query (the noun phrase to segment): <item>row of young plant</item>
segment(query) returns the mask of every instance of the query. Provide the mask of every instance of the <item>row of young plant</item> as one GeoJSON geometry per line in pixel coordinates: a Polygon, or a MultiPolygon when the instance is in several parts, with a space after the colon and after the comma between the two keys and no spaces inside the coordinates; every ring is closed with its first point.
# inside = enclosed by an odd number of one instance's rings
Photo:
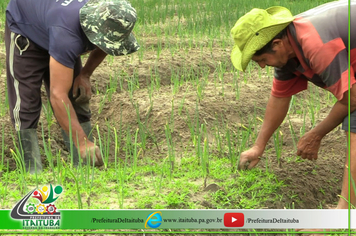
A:
{"type": "MultiPolygon", "coordinates": [[[[209,129],[200,118],[199,103],[199,99],[197,99],[196,106],[193,114],[190,114],[185,105],[184,107],[184,96],[178,107],[178,112],[172,102],[171,114],[162,130],[164,129],[166,140],[157,140],[152,129],[152,125],[148,120],[149,114],[144,117],[140,117],[139,108],[137,103],[132,102],[137,114],[137,127],[124,127],[120,119],[120,124],[113,124],[109,122],[105,124],[107,132],[101,132],[99,126],[96,126],[94,131],[97,135],[96,142],[102,151],[104,159],[105,168],[114,168],[118,176],[119,186],[124,187],[125,179],[127,175],[127,168],[130,168],[130,175],[135,175],[137,168],[140,159],[146,158],[144,154],[151,146],[147,143],[153,144],[160,154],[162,146],[166,146],[167,153],[164,162],[165,168],[162,168],[160,182],[165,175],[171,180],[177,168],[177,147],[178,140],[173,138],[175,116],[186,116],[186,125],[189,130],[192,147],[194,147],[195,156],[199,166],[201,175],[204,179],[203,186],[205,187],[209,177],[212,152],[229,159],[229,164],[230,174],[236,171],[239,155],[243,151],[248,148],[257,136],[258,127],[263,120],[257,116],[256,111],[248,118],[240,117],[242,123],[238,129],[231,129],[225,120],[221,117],[216,117],[216,123],[209,129]],[[213,138],[209,140],[208,131],[212,134],[213,138]],[[109,164],[109,159],[114,159],[114,163],[109,164]]],[[[65,165],[62,165],[63,161],[63,155],[60,151],[56,153],[52,153],[51,142],[51,126],[53,125],[54,117],[49,105],[43,108],[46,114],[47,127],[41,127],[43,143],[43,151],[49,164],[49,169],[52,174],[52,181],[58,183],[62,184],[64,176],[63,171],[71,174],[76,183],[78,179],[82,187],[87,188],[87,187],[94,174],[94,170],[80,168],[73,175],[71,170],[66,171],[65,165]],[[44,135],[44,130],[48,130],[48,134],[44,135]]],[[[290,132],[295,145],[296,140],[304,134],[307,126],[310,127],[305,118],[308,112],[310,115],[309,121],[313,122],[314,113],[310,114],[311,111],[303,110],[295,104],[296,97],[292,99],[290,110],[290,114],[295,109],[297,114],[301,111],[304,118],[303,126],[298,130],[294,128],[288,117],[290,132]]],[[[23,168],[22,162],[16,140],[14,137],[12,155],[15,159],[17,163],[19,174],[19,185],[22,192],[27,190],[26,174],[23,168]]],[[[273,136],[274,149],[279,163],[282,156],[284,135],[281,131],[277,130],[273,136]]],[[[3,124],[2,131],[2,151],[1,161],[2,169],[6,169],[6,173],[8,173],[8,162],[4,163],[5,158],[4,153],[4,149],[10,148],[4,145],[4,134],[5,128],[3,124]]],[[[3,196],[6,196],[8,183],[5,176],[5,191],[3,196]]],[[[319,96],[318,90],[316,93],[310,93],[313,97],[319,96]]],[[[35,175],[35,181],[36,185],[41,184],[35,175]]],[[[154,105],[152,100],[151,107],[154,105]]]]}
{"type": "MultiPolygon", "coordinates": [[[[294,113],[302,116],[304,121],[302,130],[300,132],[301,134],[305,133],[306,119],[310,120],[312,128],[315,125],[317,116],[322,107],[320,100],[329,101],[330,105],[336,100],[327,93],[323,97],[320,97],[320,91],[312,87],[306,104],[307,109],[303,108],[304,104],[297,104],[295,96],[293,97],[290,106],[288,120],[289,121],[294,142],[298,138],[291,122],[290,121],[289,117],[294,113]]],[[[134,86],[129,85],[133,81],[128,81],[129,93],[133,107],[135,108],[139,134],[143,148],[145,150],[147,138],[151,138],[157,147],[157,141],[153,133],[154,132],[149,132],[149,127],[147,127],[147,119],[152,109],[154,103],[152,99],[153,90],[152,83],[148,86],[149,91],[150,107],[149,111],[142,122],[139,112],[139,105],[133,101],[134,86]]],[[[210,82],[205,75],[202,79],[197,79],[189,84],[193,86],[185,86],[187,91],[191,87],[196,88],[197,102],[196,111],[193,118],[189,117],[189,113],[187,113],[188,118],[187,123],[192,136],[194,138],[196,128],[192,127],[192,120],[199,121],[198,103],[204,99],[204,87],[210,82]]],[[[114,86],[107,89],[100,102],[98,112],[100,114],[105,104],[110,104],[113,92],[118,89],[114,86]]],[[[218,70],[219,86],[214,79],[214,85],[216,89],[221,96],[224,96],[224,86],[226,86],[223,80],[225,72],[219,72],[218,70]]],[[[43,107],[47,123],[51,126],[54,122],[53,113],[50,106],[48,105],[43,107]]],[[[233,72],[233,78],[232,85],[236,95],[237,102],[239,98],[239,81],[237,77],[237,73],[233,72]]],[[[181,116],[183,111],[188,108],[185,105],[185,93],[182,99],[178,103],[178,115],[181,116]]],[[[177,84],[173,82],[171,85],[173,96],[180,88],[182,84],[178,82],[177,84]]],[[[170,122],[174,122],[175,103],[174,99],[172,100],[171,117],[170,122]]],[[[3,106],[5,110],[3,116],[7,112],[8,104],[6,100],[3,106]]],[[[111,125],[107,124],[109,132],[108,137],[110,142],[110,133],[111,125]]],[[[109,145],[104,143],[104,153],[107,153],[106,149],[109,145]]],[[[122,81],[122,79],[118,78],[112,81],[122,81]]],[[[257,120],[256,114],[254,114],[253,120],[257,120]]],[[[278,132],[276,132],[277,138],[274,139],[279,140],[278,132]]],[[[4,157],[4,151],[2,151],[2,162],[4,157]]],[[[98,128],[98,133],[100,138],[100,132],[98,128]]],[[[218,142],[218,149],[221,145],[218,142]]],[[[167,123],[168,128],[171,124],[167,123]]],[[[138,83],[137,81],[137,87],[140,87],[138,83]]],[[[4,139],[4,135],[2,135],[2,139],[4,139]]],[[[224,124],[223,119],[221,124],[224,124]]],[[[1,162],[2,166],[5,163],[1,162]]],[[[247,82],[245,79],[243,82],[247,82]]]]}
{"type": "MultiPolygon", "coordinates": [[[[193,140],[196,144],[195,153],[188,151],[182,151],[182,157],[178,159],[173,148],[174,143],[169,147],[165,158],[157,160],[142,155],[142,144],[136,142],[138,138],[138,131],[132,138],[132,133],[128,132],[122,147],[125,157],[120,159],[117,154],[120,150],[118,136],[114,128],[114,151],[115,159],[113,163],[104,162],[106,168],[99,170],[90,165],[93,163],[80,164],[78,168],[73,168],[60,152],[54,156],[48,149],[50,145],[50,140],[44,140],[44,145],[49,166],[41,175],[29,175],[24,169],[17,153],[13,154],[18,166],[17,171],[4,171],[0,186],[1,208],[8,208],[14,203],[12,197],[16,199],[15,192],[18,198],[35,186],[39,187],[45,182],[55,183],[64,186],[67,190],[63,205],[67,208],[106,208],[100,201],[104,201],[105,197],[117,194],[115,202],[116,207],[123,208],[145,208],[149,204],[154,208],[176,207],[180,208],[193,208],[202,207],[186,199],[188,194],[200,191],[217,180],[225,181],[227,185],[234,186],[231,193],[217,192],[215,198],[217,206],[227,208],[238,205],[242,208],[260,207],[263,202],[259,193],[262,187],[270,186],[269,193],[261,194],[270,200],[270,194],[282,186],[282,182],[278,182],[271,172],[258,170],[242,173],[238,179],[232,178],[231,174],[235,173],[236,157],[222,158],[211,153],[209,143],[205,137],[203,141],[199,142],[205,136],[206,128],[202,124],[193,140]],[[140,193],[136,205],[132,206],[126,202],[127,198],[132,198],[134,193],[151,189],[154,193],[147,195],[140,193]],[[88,202],[92,196],[92,192],[97,198],[100,193],[100,199],[96,205],[92,206],[88,202]],[[144,185],[137,189],[132,189],[136,182],[144,185]],[[244,199],[245,194],[252,194],[252,198],[244,199]],[[239,196],[240,200],[234,200],[231,196],[239,196]],[[170,192],[167,197],[163,197],[166,191],[170,192]],[[270,181],[263,183],[264,177],[270,181]],[[188,184],[195,180],[198,184],[188,184]],[[156,197],[162,200],[155,201],[156,197]],[[245,185],[250,182],[249,187],[245,185]],[[109,191],[108,186],[112,187],[109,191]],[[238,184],[241,179],[241,185],[238,184]]],[[[167,126],[166,133],[166,143],[172,142],[167,126]]],[[[228,130],[227,142],[231,142],[231,137],[228,130]]],[[[232,150],[229,145],[229,153],[232,150]]]]}
{"type": "Polygon", "coordinates": [[[237,19],[253,8],[261,8],[265,9],[269,7],[278,5],[289,8],[293,14],[297,14],[314,7],[323,3],[330,2],[330,0],[316,0],[308,1],[304,0],[298,1],[262,0],[239,1],[229,0],[217,0],[213,1],[197,0],[167,0],[158,2],[154,0],[131,0],[131,4],[136,8],[138,16],[137,31],[146,35],[154,35],[163,39],[168,37],[183,38],[187,36],[191,39],[202,39],[207,38],[212,39],[216,38],[220,39],[229,39],[227,35],[237,19]],[[151,27],[144,27],[149,24],[151,27]]]}
{"type": "MultiPolygon", "coordinates": [[[[187,93],[192,89],[196,89],[196,105],[193,114],[188,111],[189,107],[185,103],[185,95],[178,101],[172,100],[171,115],[162,129],[165,133],[166,140],[157,140],[148,117],[154,105],[154,93],[157,89],[152,83],[147,85],[150,102],[150,108],[148,114],[144,117],[140,117],[139,104],[134,102],[134,92],[141,87],[138,81],[123,80],[123,78],[113,78],[108,87],[105,94],[98,93],[102,99],[98,112],[100,113],[105,105],[109,104],[113,95],[119,85],[123,87],[127,82],[128,93],[131,98],[132,105],[136,111],[136,119],[137,127],[124,126],[121,121],[118,125],[108,122],[95,127],[96,141],[102,151],[106,168],[114,168],[116,174],[120,207],[124,208],[125,192],[126,183],[134,176],[137,171],[140,159],[144,158],[144,153],[153,146],[161,152],[162,146],[166,146],[167,154],[163,161],[162,168],[158,177],[158,183],[155,188],[159,191],[165,178],[172,180],[177,168],[177,140],[173,138],[175,116],[186,116],[186,125],[190,133],[191,143],[194,148],[195,155],[200,175],[204,179],[202,186],[207,186],[211,171],[212,153],[217,153],[229,160],[230,173],[234,173],[239,159],[239,154],[251,145],[257,136],[258,127],[263,120],[255,112],[249,117],[240,117],[242,125],[237,129],[231,129],[228,124],[223,118],[217,117],[216,122],[212,127],[207,127],[200,118],[199,103],[204,101],[204,87],[213,83],[220,96],[224,96],[224,86],[230,85],[236,93],[235,99],[239,102],[239,91],[242,83],[251,82],[250,77],[255,69],[250,66],[245,74],[240,74],[233,70],[227,70],[225,65],[220,65],[215,71],[213,80],[203,71],[195,75],[191,75],[182,68],[183,73],[190,76],[191,80],[182,80],[175,83],[174,78],[182,78],[181,74],[172,74],[171,88],[173,97],[182,89],[187,93]],[[228,85],[224,78],[228,75],[233,75],[228,85]],[[114,159],[114,165],[109,163],[109,159],[114,159]],[[208,132],[213,134],[213,138],[209,138],[208,132]],[[106,132],[102,132],[104,125],[106,132]],[[124,163],[122,158],[124,152],[124,163]]],[[[50,182],[64,184],[66,178],[73,178],[77,191],[78,207],[82,208],[81,193],[85,192],[90,194],[94,177],[94,170],[89,168],[81,168],[74,170],[67,168],[62,159],[64,155],[60,151],[53,153],[51,146],[52,139],[51,134],[51,127],[54,123],[53,113],[48,103],[43,109],[47,126],[42,128],[43,152],[49,164],[49,171],[52,175],[50,182]],[[47,130],[48,134],[43,133],[47,130]]],[[[292,100],[288,120],[291,134],[295,145],[297,140],[305,133],[307,127],[315,125],[317,115],[322,106],[320,101],[334,101],[326,94],[320,95],[320,91],[311,89],[307,100],[297,102],[296,96],[292,100]],[[302,116],[304,120],[302,129],[295,129],[289,117],[294,114],[302,116]],[[306,101],[314,101],[306,105],[306,101]]],[[[18,168],[18,184],[21,193],[25,193],[28,189],[27,175],[23,168],[18,146],[13,133],[12,157],[16,160],[18,168]]],[[[1,196],[7,196],[9,183],[8,172],[9,162],[5,163],[5,150],[11,148],[5,145],[5,128],[3,124],[2,129],[1,166],[4,171],[4,181],[2,187],[1,196]]],[[[283,140],[284,134],[278,130],[273,136],[274,149],[279,163],[283,153],[283,140]]],[[[271,80],[271,75],[257,68],[258,80],[265,79],[271,80]]],[[[41,184],[41,179],[35,176],[34,183],[41,184]]],[[[4,107],[9,107],[6,103],[4,107]]]]}

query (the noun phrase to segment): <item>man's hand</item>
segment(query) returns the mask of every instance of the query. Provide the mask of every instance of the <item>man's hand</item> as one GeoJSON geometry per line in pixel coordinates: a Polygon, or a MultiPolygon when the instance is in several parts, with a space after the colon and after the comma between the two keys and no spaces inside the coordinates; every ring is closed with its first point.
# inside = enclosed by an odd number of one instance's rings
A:
{"type": "Polygon", "coordinates": [[[238,169],[246,169],[246,168],[250,169],[256,166],[260,159],[259,159],[262,155],[268,141],[272,135],[282,122],[286,115],[288,110],[291,97],[280,98],[275,96],[271,95],[268,102],[264,119],[262,125],[261,130],[260,130],[256,140],[254,146],[240,155],[240,160],[239,164],[238,169]]]}
{"type": "Polygon", "coordinates": [[[299,141],[297,147],[297,155],[302,157],[303,159],[316,160],[318,156],[318,151],[320,146],[321,140],[323,137],[319,135],[312,130],[303,135],[305,136],[303,136],[299,141]]]}
{"type": "Polygon", "coordinates": [[[73,86],[73,97],[77,99],[75,101],[78,103],[85,103],[90,101],[92,94],[90,82],[90,78],[81,74],[80,74],[75,78],[73,86]]]}
{"type": "Polygon", "coordinates": [[[94,143],[88,141],[85,145],[80,146],[80,150],[79,148],[81,158],[82,158],[84,163],[88,162],[87,161],[87,158],[90,158],[91,162],[94,161],[96,166],[98,167],[104,165],[100,150],[98,146],[94,145],[94,143]]]}
{"type": "Polygon", "coordinates": [[[260,156],[262,156],[263,150],[262,148],[262,150],[256,146],[253,146],[253,147],[246,151],[240,154],[240,160],[238,168],[239,170],[243,170],[247,168],[246,167],[249,169],[251,169],[256,166],[259,161],[260,161],[260,156]],[[247,166],[248,163],[248,168],[247,166]]]}

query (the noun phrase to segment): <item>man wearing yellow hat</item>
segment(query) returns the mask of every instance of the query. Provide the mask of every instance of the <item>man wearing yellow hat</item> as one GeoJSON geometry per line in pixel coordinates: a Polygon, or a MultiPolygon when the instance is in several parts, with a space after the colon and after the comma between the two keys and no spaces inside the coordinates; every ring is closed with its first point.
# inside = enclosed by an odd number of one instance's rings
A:
{"type": "MultiPolygon", "coordinates": [[[[346,158],[341,195],[337,208],[342,209],[348,209],[348,203],[345,199],[350,200],[351,204],[356,205],[355,192],[351,186],[351,199],[348,198],[348,168],[350,168],[354,180],[356,180],[356,87],[355,73],[356,69],[356,30],[351,31],[351,41],[348,40],[348,1],[337,1],[328,3],[307,11],[294,17],[289,10],[283,7],[271,7],[265,10],[259,9],[254,9],[239,19],[231,31],[235,44],[231,56],[232,63],[238,69],[244,72],[250,60],[256,61],[260,67],[273,66],[275,70],[271,95],[269,99],[263,124],[253,147],[241,154],[239,168],[253,168],[259,161],[269,139],[285,118],[292,95],[306,89],[309,82],[330,91],[338,100],[326,118],[319,124],[307,133],[299,140],[297,154],[305,159],[316,160],[321,140],[329,132],[342,123],[342,127],[346,134],[350,131],[351,141],[351,166],[348,166],[348,154],[346,158]],[[349,74],[348,65],[348,50],[350,50],[351,74],[350,82],[351,102],[348,104],[349,74]],[[351,116],[348,117],[348,105],[351,107],[351,116]],[[349,118],[351,125],[349,131],[348,122],[349,118]]],[[[351,22],[356,23],[356,2],[351,2],[351,22]]]]}

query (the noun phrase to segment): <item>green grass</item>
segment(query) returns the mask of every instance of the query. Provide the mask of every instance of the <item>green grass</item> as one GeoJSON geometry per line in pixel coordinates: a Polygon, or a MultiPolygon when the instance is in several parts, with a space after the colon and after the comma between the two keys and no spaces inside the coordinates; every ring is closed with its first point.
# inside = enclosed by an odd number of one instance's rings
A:
{"type": "MultiPolygon", "coordinates": [[[[204,192],[204,171],[198,171],[194,168],[199,162],[193,155],[182,159],[169,179],[170,171],[169,163],[164,161],[159,163],[149,160],[140,160],[137,164],[135,174],[128,174],[134,172],[133,166],[128,166],[122,182],[116,182],[119,169],[110,164],[106,171],[85,167],[78,169],[63,168],[59,180],[55,181],[49,169],[45,170],[43,174],[39,175],[37,181],[40,188],[42,183],[61,184],[65,190],[56,203],[57,209],[78,209],[79,204],[83,209],[108,209],[117,208],[117,201],[122,193],[124,197],[124,201],[120,209],[143,209],[148,208],[157,209],[161,208],[174,209],[194,209],[201,208],[200,202],[209,200],[212,204],[210,208],[216,209],[241,208],[255,208],[263,207],[265,202],[277,200],[282,196],[274,196],[273,192],[284,186],[282,182],[278,181],[274,175],[266,170],[243,171],[233,175],[231,173],[229,160],[210,156],[210,168],[208,185],[215,184],[220,187],[216,193],[204,192]],[[189,201],[192,196],[196,196],[196,202],[189,201]],[[120,187],[124,187],[123,191],[117,191],[120,187]],[[95,178],[91,179],[92,171],[95,178]],[[87,199],[96,199],[91,201],[87,199]]],[[[23,174],[24,181],[18,180],[18,171],[6,172],[0,187],[0,196],[7,196],[0,202],[2,210],[12,208],[15,201],[36,186],[32,184],[36,182],[35,175],[23,174]],[[26,184],[21,192],[18,187],[26,184]]]]}
{"type": "Polygon", "coordinates": [[[185,35],[191,37],[191,36],[201,38],[215,36],[219,36],[229,31],[239,17],[254,8],[267,8],[271,6],[279,5],[289,8],[293,14],[297,14],[323,3],[329,2],[329,0],[297,1],[289,1],[271,0],[265,1],[257,0],[245,1],[223,0],[208,1],[202,0],[180,0],[162,1],[158,2],[154,0],[132,0],[131,3],[136,9],[138,13],[138,30],[152,33],[172,36],[175,35],[181,36],[185,35]],[[154,25],[154,28],[145,28],[144,25],[154,25]]]}

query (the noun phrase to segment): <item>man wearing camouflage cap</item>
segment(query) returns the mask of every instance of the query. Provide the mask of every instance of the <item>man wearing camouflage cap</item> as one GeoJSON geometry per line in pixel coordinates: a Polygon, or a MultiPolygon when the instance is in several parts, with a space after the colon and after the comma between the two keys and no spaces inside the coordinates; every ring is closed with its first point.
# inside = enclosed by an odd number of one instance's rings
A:
{"type": "Polygon", "coordinates": [[[136,11],[128,2],[121,0],[11,0],[7,6],[6,13],[5,41],[6,45],[7,85],[11,118],[18,134],[20,150],[23,156],[26,170],[32,173],[39,173],[42,169],[41,159],[36,131],[41,110],[41,86],[43,81],[56,118],[61,127],[64,140],[68,149],[72,146],[73,165],[79,164],[79,156],[85,160],[94,161],[96,166],[102,166],[103,162],[100,150],[93,142],[90,135],[91,131],[89,101],[91,97],[90,77],[98,65],[103,61],[107,54],[118,56],[132,53],[138,50],[139,46],[134,36],[131,32],[136,22],[136,11]],[[80,55],[90,52],[86,64],[82,67],[80,55]]]}
{"type": "MultiPolygon", "coordinates": [[[[275,70],[271,94],[267,106],[263,124],[253,147],[241,154],[239,168],[252,168],[257,165],[269,139],[285,118],[292,95],[306,89],[309,82],[330,91],[338,100],[334,105],[329,114],[322,122],[308,132],[299,140],[297,154],[305,159],[316,160],[321,141],[324,136],[340,124],[348,137],[350,131],[351,141],[351,166],[348,165],[348,155],[345,162],[344,175],[341,196],[337,208],[343,209],[348,208],[348,200],[356,206],[355,192],[351,186],[350,200],[348,196],[348,167],[355,181],[356,179],[356,84],[355,75],[356,69],[356,30],[352,29],[349,43],[348,34],[348,6],[347,1],[337,1],[328,3],[312,9],[293,17],[290,11],[286,8],[277,6],[266,9],[254,9],[239,19],[231,31],[235,44],[231,55],[231,59],[235,67],[241,71],[245,70],[250,60],[255,61],[260,67],[273,66],[275,70]],[[351,59],[350,88],[349,82],[348,55],[351,59]],[[349,88],[352,102],[348,103],[348,92],[349,88]],[[348,118],[348,108],[350,104],[351,114],[348,118]],[[350,118],[350,130],[348,124],[350,118]]],[[[351,1],[351,22],[356,22],[356,3],[351,1]]]]}

